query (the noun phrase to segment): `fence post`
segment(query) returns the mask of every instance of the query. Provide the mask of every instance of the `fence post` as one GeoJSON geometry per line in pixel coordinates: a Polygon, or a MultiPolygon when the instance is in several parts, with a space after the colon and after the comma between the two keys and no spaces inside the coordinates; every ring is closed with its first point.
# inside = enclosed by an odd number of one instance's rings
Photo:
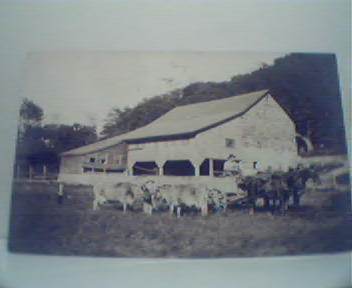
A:
{"type": "Polygon", "coordinates": [[[20,169],[20,165],[19,164],[17,165],[16,178],[18,178],[19,180],[20,176],[20,171],[21,173],[20,169]]]}
{"type": "Polygon", "coordinates": [[[30,164],[29,169],[29,180],[32,181],[33,175],[33,168],[30,164]]]}
{"type": "Polygon", "coordinates": [[[58,196],[57,200],[59,205],[63,204],[63,195],[64,195],[63,191],[64,185],[63,183],[59,183],[58,192],[57,194],[58,196]]]}
{"type": "Polygon", "coordinates": [[[43,176],[45,180],[47,176],[47,166],[45,165],[43,165],[43,176]]]}

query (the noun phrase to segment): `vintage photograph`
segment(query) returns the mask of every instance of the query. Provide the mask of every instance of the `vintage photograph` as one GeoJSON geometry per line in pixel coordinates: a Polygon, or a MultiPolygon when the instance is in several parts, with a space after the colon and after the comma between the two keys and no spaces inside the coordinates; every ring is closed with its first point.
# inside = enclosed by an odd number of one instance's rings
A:
{"type": "Polygon", "coordinates": [[[350,251],[352,247],[352,227],[350,175],[336,55],[316,53],[164,52],[63,52],[29,52],[23,65],[21,93],[23,97],[19,113],[12,196],[9,241],[9,252],[63,255],[123,257],[210,258],[298,255],[350,251]]]}

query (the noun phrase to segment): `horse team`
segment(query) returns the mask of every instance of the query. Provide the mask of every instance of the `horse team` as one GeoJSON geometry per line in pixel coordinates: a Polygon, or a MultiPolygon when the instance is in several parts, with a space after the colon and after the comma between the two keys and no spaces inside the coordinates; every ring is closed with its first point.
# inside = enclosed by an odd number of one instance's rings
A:
{"type": "Polygon", "coordinates": [[[253,214],[256,208],[256,203],[258,199],[262,199],[264,203],[264,207],[273,213],[277,210],[283,213],[289,208],[289,201],[292,197],[294,207],[298,207],[300,204],[300,197],[304,194],[308,180],[312,180],[316,184],[320,184],[321,182],[318,174],[314,167],[306,168],[299,166],[295,169],[290,168],[288,172],[277,171],[277,172],[258,173],[256,176],[238,177],[238,184],[239,188],[247,192],[247,203],[250,208],[250,213],[253,214]]]}
{"type": "Polygon", "coordinates": [[[93,208],[94,210],[98,209],[101,204],[108,201],[117,201],[122,204],[124,213],[130,207],[137,205],[142,206],[144,213],[149,214],[166,209],[169,210],[170,215],[176,214],[179,218],[184,210],[191,209],[198,211],[204,216],[208,214],[209,210],[217,212],[226,210],[229,205],[236,203],[241,203],[249,207],[251,215],[255,212],[257,202],[261,198],[264,203],[264,207],[273,213],[276,211],[285,212],[288,208],[289,201],[292,197],[294,206],[299,206],[301,195],[305,192],[307,180],[312,179],[315,183],[319,183],[319,178],[317,173],[311,168],[298,167],[295,169],[291,169],[287,172],[261,172],[254,176],[250,176],[244,177],[239,174],[233,178],[239,191],[234,191],[228,192],[209,187],[204,184],[193,185],[187,184],[169,184],[157,185],[154,180],[148,180],[141,185],[129,183],[120,183],[114,184],[98,183],[93,186],[94,197],[93,208]]]}

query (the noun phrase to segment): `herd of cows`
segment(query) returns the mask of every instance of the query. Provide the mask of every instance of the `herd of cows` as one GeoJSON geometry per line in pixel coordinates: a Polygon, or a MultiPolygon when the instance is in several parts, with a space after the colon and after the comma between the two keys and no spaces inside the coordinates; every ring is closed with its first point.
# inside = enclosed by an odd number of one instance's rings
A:
{"type": "Polygon", "coordinates": [[[311,168],[298,167],[285,172],[273,171],[261,172],[254,176],[248,176],[244,177],[240,174],[231,176],[234,182],[234,191],[222,191],[215,188],[211,188],[204,184],[168,184],[158,185],[155,180],[150,179],[141,185],[126,182],[114,184],[100,183],[96,183],[93,187],[94,196],[93,209],[96,210],[105,202],[114,201],[120,202],[123,206],[123,211],[126,212],[128,208],[137,205],[142,206],[145,214],[152,214],[157,211],[168,210],[171,216],[175,214],[179,217],[186,211],[190,209],[200,212],[203,216],[208,215],[209,211],[216,212],[224,212],[229,207],[236,203],[239,203],[249,208],[250,214],[254,213],[259,199],[262,200],[263,207],[273,213],[276,211],[283,213],[288,209],[291,198],[294,206],[299,206],[301,195],[305,192],[307,180],[311,180],[319,184],[319,177],[317,172],[311,168]]]}

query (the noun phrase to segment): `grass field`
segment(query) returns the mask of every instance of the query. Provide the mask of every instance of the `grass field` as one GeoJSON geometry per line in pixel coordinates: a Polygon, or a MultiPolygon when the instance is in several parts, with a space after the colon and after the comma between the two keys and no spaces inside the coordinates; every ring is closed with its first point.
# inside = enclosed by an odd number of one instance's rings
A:
{"type": "Polygon", "coordinates": [[[178,219],[162,212],[151,216],[145,215],[140,211],[129,211],[125,214],[112,204],[99,211],[91,210],[93,198],[91,188],[87,186],[66,186],[63,205],[59,205],[56,198],[57,184],[33,183],[14,183],[9,248],[13,252],[66,255],[84,255],[134,257],[237,257],[290,255],[344,251],[352,249],[352,216],[350,208],[350,190],[327,189],[307,192],[302,199],[302,207],[298,209],[290,209],[286,215],[270,215],[265,211],[259,211],[253,216],[249,215],[245,207],[236,207],[225,214],[212,214],[205,217],[189,214],[178,219]]]}

